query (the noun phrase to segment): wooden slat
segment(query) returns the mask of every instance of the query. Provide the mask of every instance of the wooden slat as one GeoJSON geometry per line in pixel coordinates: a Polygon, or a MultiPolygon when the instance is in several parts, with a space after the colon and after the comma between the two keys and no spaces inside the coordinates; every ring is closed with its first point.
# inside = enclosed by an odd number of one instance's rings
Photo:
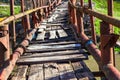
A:
{"type": "Polygon", "coordinates": [[[32,53],[28,54],[30,53],[24,53],[24,55],[20,58],[25,58],[38,57],[42,57],[55,56],[60,56],[64,55],[62,56],[66,55],[70,55],[79,54],[83,54],[88,53],[83,50],[66,50],[64,51],[48,52],[38,53],[36,53],[30,54],[32,53]]]}
{"type": "Polygon", "coordinates": [[[63,30],[57,30],[57,31],[59,35],[59,37],[67,37],[68,36],[66,32],[63,30]]]}
{"type": "Polygon", "coordinates": [[[67,41],[75,41],[75,37],[64,37],[62,38],[55,39],[51,39],[47,40],[49,39],[42,41],[41,40],[31,41],[34,43],[50,43],[55,42],[59,42],[64,41],[62,42],[67,41]]]}
{"type": "Polygon", "coordinates": [[[43,57],[27,58],[22,58],[17,61],[17,64],[33,64],[34,63],[35,64],[49,62],[61,62],[74,61],[83,60],[88,59],[88,56],[85,54],[74,54],[76,55],[71,55],[57,56],[43,57]]]}
{"type": "Polygon", "coordinates": [[[36,40],[44,40],[45,36],[45,33],[47,32],[43,31],[40,33],[38,33],[36,40]]]}
{"type": "Polygon", "coordinates": [[[45,52],[58,51],[71,50],[77,50],[81,48],[77,47],[70,47],[68,48],[54,48],[56,49],[52,48],[41,49],[33,50],[35,49],[31,50],[26,50],[26,53],[38,53],[45,52]]]}
{"type": "Polygon", "coordinates": [[[42,43],[38,42],[38,44],[36,43],[29,44],[32,45],[60,45],[73,44],[80,44],[80,41],[79,43],[76,41],[64,41],[60,42],[56,42],[46,43],[42,43]]]}
{"type": "Polygon", "coordinates": [[[81,62],[73,62],[72,65],[74,69],[75,74],[78,79],[79,80],[95,80],[94,76],[93,75],[83,61],[79,61],[81,62]]]}
{"type": "Polygon", "coordinates": [[[65,48],[71,48],[69,47],[77,48],[81,48],[81,44],[73,44],[61,45],[43,45],[37,44],[39,45],[32,45],[26,48],[29,50],[34,50],[47,49],[52,49],[65,48]]]}
{"type": "MultiPolygon", "coordinates": [[[[42,29],[46,29],[46,25],[44,25],[48,23],[45,22],[44,24],[40,23],[42,24],[37,28],[42,29]]],[[[38,31],[39,33],[39,30],[38,31]]]]}
{"type": "Polygon", "coordinates": [[[77,78],[75,76],[73,69],[71,65],[67,63],[63,63],[65,64],[59,64],[58,67],[60,75],[60,79],[63,80],[77,80],[77,78]]]}
{"type": "Polygon", "coordinates": [[[13,80],[26,80],[27,79],[26,76],[27,71],[28,67],[27,65],[20,65],[22,66],[18,66],[17,69],[16,73],[14,73],[15,75],[10,79],[13,80]]]}
{"type": "Polygon", "coordinates": [[[56,63],[48,63],[44,64],[44,70],[45,76],[45,80],[60,80],[59,77],[59,73],[58,68],[56,63]]]}
{"type": "Polygon", "coordinates": [[[57,30],[52,30],[54,31],[49,31],[50,34],[49,39],[56,39],[57,38],[56,31],[57,30]]]}
{"type": "Polygon", "coordinates": [[[31,64],[30,69],[28,77],[28,80],[44,80],[44,75],[43,68],[43,64],[38,64],[34,65],[32,65],[31,64]]]}

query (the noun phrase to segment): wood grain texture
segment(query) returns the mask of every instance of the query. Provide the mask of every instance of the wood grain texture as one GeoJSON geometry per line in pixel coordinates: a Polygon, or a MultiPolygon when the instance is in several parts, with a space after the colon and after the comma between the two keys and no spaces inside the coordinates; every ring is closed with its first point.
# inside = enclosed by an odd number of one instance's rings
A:
{"type": "Polygon", "coordinates": [[[13,80],[26,80],[27,78],[26,77],[28,66],[26,65],[20,65],[22,66],[18,66],[16,72],[14,73],[15,75],[10,79],[13,80]]]}
{"type": "Polygon", "coordinates": [[[55,56],[43,57],[39,57],[25,58],[20,58],[17,62],[17,64],[35,64],[49,62],[60,62],[73,61],[84,60],[89,58],[85,55],[83,54],[75,54],[73,55],[69,55],[59,56],[55,56]]]}
{"type": "Polygon", "coordinates": [[[63,80],[77,80],[77,78],[76,78],[72,67],[69,63],[65,63],[63,64],[59,64],[58,67],[60,74],[60,79],[63,80]]]}
{"type": "Polygon", "coordinates": [[[32,65],[30,66],[30,70],[28,78],[28,80],[44,80],[43,68],[43,64],[35,64],[37,65],[32,65]]]}
{"type": "Polygon", "coordinates": [[[73,68],[76,76],[78,80],[96,80],[93,75],[89,69],[83,61],[78,62],[72,63],[73,68]]]}
{"type": "Polygon", "coordinates": [[[56,63],[45,63],[44,66],[45,80],[60,80],[59,77],[59,73],[58,68],[56,63]]]}

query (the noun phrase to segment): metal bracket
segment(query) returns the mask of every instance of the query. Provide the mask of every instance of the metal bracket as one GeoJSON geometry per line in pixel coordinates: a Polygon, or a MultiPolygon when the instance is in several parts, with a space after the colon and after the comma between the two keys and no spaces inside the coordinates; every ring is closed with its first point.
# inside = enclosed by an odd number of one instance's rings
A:
{"type": "Polygon", "coordinates": [[[0,53],[5,53],[3,52],[7,51],[7,49],[1,41],[0,44],[0,53]]]}
{"type": "Polygon", "coordinates": [[[7,35],[8,34],[8,30],[0,30],[0,37],[3,37],[7,35]]]}
{"type": "Polygon", "coordinates": [[[111,47],[115,46],[116,43],[119,37],[120,36],[115,34],[112,34],[108,35],[103,35],[101,36],[102,40],[103,42],[104,40],[104,44],[100,46],[103,48],[106,48],[107,46],[111,47]]]}

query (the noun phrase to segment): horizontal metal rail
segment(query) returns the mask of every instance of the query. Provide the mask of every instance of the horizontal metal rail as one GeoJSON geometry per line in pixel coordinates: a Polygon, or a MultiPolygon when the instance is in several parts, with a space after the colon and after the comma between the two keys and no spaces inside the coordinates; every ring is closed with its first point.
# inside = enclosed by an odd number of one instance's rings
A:
{"type": "Polygon", "coordinates": [[[69,1],[69,3],[71,6],[72,7],[79,10],[81,12],[83,12],[91,15],[102,20],[115,26],[119,28],[120,28],[120,20],[118,19],[116,19],[110,16],[100,13],[90,9],[87,7],[79,7],[72,4],[70,0],[69,1]]]}
{"type": "Polygon", "coordinates": [[[0,26],[3,26],[5,24],[10,23],[10,22],[18,19],[30,14],[34,12],[36,12],[41,9],[47,8],[54,5],[56,2],[56,0],[49,6],[50,5],[40,7],[33,9],[23,12],[19,13],[20,14],[13,15],[9,17],[4,19],[5,20],[0,21],[0,26]]]}

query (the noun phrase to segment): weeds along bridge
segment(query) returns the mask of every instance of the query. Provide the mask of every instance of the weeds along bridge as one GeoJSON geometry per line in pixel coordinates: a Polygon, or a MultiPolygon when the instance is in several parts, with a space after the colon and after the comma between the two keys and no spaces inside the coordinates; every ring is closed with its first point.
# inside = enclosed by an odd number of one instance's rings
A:
{"type": "MultiPolygon", "coordinates": [[[[84,0],[80,0],[80,2],[76,4],[76,0],[68,0],[70,1],[65,0],[61,1],[62,0],[31,0],[30,4],[32,5],[32,9],[31,7],[29,11],[25,9],[26,6],[24,0],[21,0],[21,13],[14,15],[14,0],[10,0],[10,4],[11,16],[6,18],[0,22],[0,80],[56,80],[96,80],[95,77],[97,76],[102,77],[106,77],[106,80],[120,80],[120,73],[115,67],[115,58],[113,48],[119,36],[113,33],[113,25],[119,28],[120,28],[120,20],[118,20],[112,17],[113,13],[112,6],[113,8],[113,2],[112,0],[108,0],[108,15],[105,15],[98,12],[95,12],[92,8],[92,4],[91,0],[88,0],[88,6],[84,5],[84,0]],[[88,52],[92,55],[98,64],[100,69],[100,71],[96,72],[91,72],[84,62],[84,60],[88,60],[88,52]],[[100,43],[101,41],[100,50],[96,45],[96,36],[94,26],[94,17],[101,19],[100,28],[100,43]],[[83,19],[86,14],[90,17],[89,18],[90,30],[86,29],[85,28],[83,19]],[[19,30],[16,30],[16,28],[15,21],[23,26],[23,33],[21,38],[19,35],[19,30]],[[89,36],[84,33],[89,31],[91,31],[91,35],[89,39],[87,36],[89,36]],[[10,47],[11,45],[12,49],[10,47]]],[[[93,64],[91,63],[91,65],[95,65],[93,64]]]]}

